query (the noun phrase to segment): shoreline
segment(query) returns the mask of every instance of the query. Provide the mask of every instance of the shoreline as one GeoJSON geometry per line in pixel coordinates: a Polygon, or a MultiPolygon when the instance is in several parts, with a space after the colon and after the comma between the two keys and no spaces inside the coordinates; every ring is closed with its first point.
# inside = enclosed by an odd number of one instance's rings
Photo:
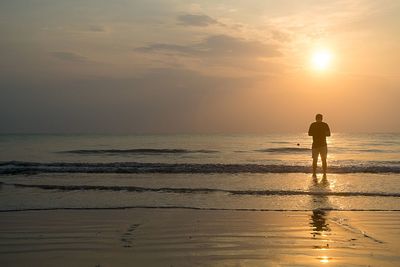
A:
{"type": "Polygon", "coordinates": [[[357,266],[361,265],[380,266],[392,266],[400,263],[400,211],[332,211],[319,209],[308,211],[261,211],[207,210],[179,209],[173,207],[166,209],[157,208],[61,210],[2,212],[0,223],[0,266],[26,266],[30,265],[47,266],[214,266],[319,266],[323,263],[327,263],[331,266],[357,266]]]}
{"type": "Polygon", "coordinates": [[[59,211],[95,211],[124,210],[135,210],[140,209],[147,210],[145,209],[154,210],[183,210],[206,211],[220,211],[243,212],[310,212],[318,210],[328,212],[400,212],[400,209],[344,209],[326,208],[304,209],[274,209],[240,208],[208,208],[185,206],[123,206],[121,207],[73,207],[39,208],[16,209],[4,210],[0,210],[0,213],[15,213],[24,212],[59,211]]]}

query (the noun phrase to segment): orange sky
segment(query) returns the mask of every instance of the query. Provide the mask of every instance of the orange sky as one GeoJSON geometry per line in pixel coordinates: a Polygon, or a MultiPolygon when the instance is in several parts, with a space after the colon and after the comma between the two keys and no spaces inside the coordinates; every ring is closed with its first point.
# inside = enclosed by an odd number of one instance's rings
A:
{"type": "Polygon", "coordinates": [[[136,0],[28,1],[0,1],[0,94],[0,132],[97,133],[240,133],[305,132],[316,113],[322,113],[334,132],[399,132],[400,96],[400,78],[398,68],[400,60],[400,2],[395,0],[371,1],[220,1],[136,0]],[[324,71],[317,71],[311,64],[312,54],[321,49],[327,50],[333,57],[324,71]]]}

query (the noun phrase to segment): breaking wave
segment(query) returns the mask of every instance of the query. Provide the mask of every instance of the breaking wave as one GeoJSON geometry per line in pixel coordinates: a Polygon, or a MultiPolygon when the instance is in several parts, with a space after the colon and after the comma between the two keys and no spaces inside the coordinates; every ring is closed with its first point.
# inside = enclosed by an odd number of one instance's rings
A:
{"type": "Polygon", "coordinates": [[[312,150],[308,148],[294,147],[279,147],[277,148],[271,148],[256,150],[256,151],[260,152],[277,153],[299,153],[308,152],[312,150]]]}
{"type": "MultiPolygon", "coordinates": [[[[49,163],[25,162],[17,161],[11,161],[7,162],[0,162],[0,174],[26,174],[49,173],[201,173],[287,173],[311,173],[311,166],[268,164],[270,165],[256,164],[211,164],[189,163],[151,163],[129,162],[99,163],[65,163],[63,162],[49,163]]],[[[328,172],[331,173],[400,173],[400,165],[395,166],[381,165],[347,165],[343,166],[330,166],[328,172]]]]}

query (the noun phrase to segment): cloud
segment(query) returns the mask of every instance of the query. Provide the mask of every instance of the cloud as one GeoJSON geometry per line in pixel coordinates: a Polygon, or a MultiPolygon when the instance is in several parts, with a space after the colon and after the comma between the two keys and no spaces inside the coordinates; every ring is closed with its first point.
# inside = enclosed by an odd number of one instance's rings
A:
{"type": "Polygon", "coordinates": [[[186,14],[182,15],[178,15],[177,19],[180,25],[190,26],[194,26],[203,27],[213,24],[218,24],[218,21],[206,15],[186,14]]]}
{"type": "Polygon", "coordinates": [[[159,43],[155,43],[148,46],[136,48],[135,50],[139,52],[149,52],[149,53],[158,51],[163,52],[181,53],[184,54],[194,54],[198,52],[195,48],[188,46],[172,44],[159,43]]]}
{"type": "Polygon", "coordinates": [[[57,51],[51,53],[55,58],[66,61],[83,63],[88,61],[86,57],[80,55],[72,52],[62,51],[57,51]]]}
{"type": "Polygon", "coordinates": [[[245,56],[243,57],[251,56],[255,56],[272,57],[281,55],[276,46],[262,43],[257,41],[250,41],[235,37],[226,35],[215,35],[208,38],[199,46],[207,50],[208,53],[214,56],[222,55],[237,56],[245,56]]]}
{"type": "Polygon", "coordinates": [[[153,52],[186,54],[190,56],[207,57],[214,57],[218,58],[225,57],[239,57],[243,58],[250,57],[275,57],[281,55],[276,45],[267,44],[256,41],[252,41],[228,35],[212,35],[198,43],[185,45],[158,43],[151,44],[147,46],[137,48],[136,51],[149,53],[153,52]]]}
{"type": "Polygon", "coordinates": [[[89,31],[94,32],[104,32],[106,31],[104,27],[96,25],[90,25],[88,29],[89,31]]]}
{"type": "Polygon", "coordinates": [[[289,42],[291,39],[289,35],[289,34],[286,33],[281,31],[276,30],[272,30],[271,33],[271,35],[272,39],[273,39],[280,42],[289,42]]]}

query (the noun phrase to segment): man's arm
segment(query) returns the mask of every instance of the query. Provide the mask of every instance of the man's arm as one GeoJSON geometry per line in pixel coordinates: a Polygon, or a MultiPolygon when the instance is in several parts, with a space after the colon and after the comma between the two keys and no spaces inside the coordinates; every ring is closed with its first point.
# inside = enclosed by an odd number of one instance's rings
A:
{"type": "Polygon", "coordinates": [[[312,128],[314,128],[312,126],[314,125],[312,124],[311,124],[308,131],[308,136],[313,136],[313,132],[312,128]]]}
{"type": "Polygon", "coordinates": [[[331,134],[330,129],[328,124],[326,124],[326,136],[331,136],[331,134]]]}

